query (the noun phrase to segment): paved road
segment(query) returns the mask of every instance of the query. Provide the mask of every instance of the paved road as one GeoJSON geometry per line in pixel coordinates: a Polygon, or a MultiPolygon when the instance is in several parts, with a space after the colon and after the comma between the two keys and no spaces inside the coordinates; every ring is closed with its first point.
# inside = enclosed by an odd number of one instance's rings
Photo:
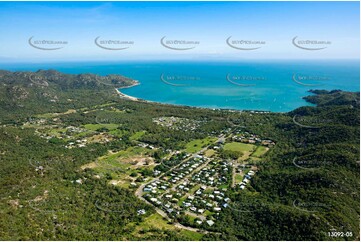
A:
{"type": "MultiPolygon", "coordinates": [[[[159,180],[159,179],[165,174],[163,173],[149,182],[145,183],[138,187],[138,188],[135,193],[136,196],[143,201],[148,204],[154,207],[157,212],[163,217],[167,219],[168,221],[172,221],[171,220],[166,213],[162,210],[156,207],[152,204],[142,197],[143,193],[143,190],[145,186],[151,183],[159,180]]],[[[196,232],[200,232],[206,234],[210,232],[208,231],[199,229],[183,225],[179,223],[174,223],[174,226],[178,228],[184,229],[196,232]]],[[[181,163],[180,163],[169,170],[166,172],[169,172],[179,167],[180,166],[192,157],[192,156],[185,158],[181,163]]],[[[201,153],[205,151],[210,147],[208,146],[193,154],[197,154],[201,153]]],[[[224,135],[222,135],[222,136],[218,138],[216,142],[219,142],[224,140],[224,135]]],[[[198,168],[206,166],[210,161],[209,161],[204,164],[198,168]]]]}
{"type": "MultiPolygon", "coordinates": [[[[198,232],[206,234],[210,232],[203,230],[187,226],[181,224],[177,222],[176,221],[173,225],[178,228],[187,230],[195,232],[198,232]]],[[[161,215],[161,216],[165,218],[169,221],[172,221],[164,211],[156,207],[145,199],[140,195],[140,196],[136,194],[138,198],[145,202],[146,203],[154,207],[157,213],[161,215]]]]}
{"type": "MultiPolygon", "coordinates": [[[[155,181],[157,181],[165,174],[163,173],[149,182],[143,184],[136,190],[135,195],[139,197],[140,196],[141,198],[143,191],[144,187],[149,184],[155,181]]],[[[191,158],[193,157],[191,156],[185,159],[180,163],[177,165],[173,167],[169,170],[167,171],[168,173],[182,165],[184,163],[191,158]]],[[[209,146],[206,147],[195,153],[193,154],[198,154],[203,152],[208,149],[209,146]]],[[[224,135],[222,135],[222,136],[218,138],[216,142],[218,142],[224,139],[224,135]]]]}

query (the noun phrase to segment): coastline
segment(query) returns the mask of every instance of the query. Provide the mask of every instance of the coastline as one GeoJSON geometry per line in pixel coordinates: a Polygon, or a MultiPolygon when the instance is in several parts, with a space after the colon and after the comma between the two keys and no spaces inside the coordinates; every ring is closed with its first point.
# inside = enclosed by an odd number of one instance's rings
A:
{"type": "Polygon", "coordinates": [[[125,89],[140,85],[140,82],[136,80],[135,81],[134,79],[135,83],[129,86],[127,86],[119,88],[115,88],[116,92],[120,95],[121,98],[127,99],[133,101],[143,101],[138,98],[128,95],[125,94],[118,90],[123,89],[125,89]]]}
{"type": "Polygon", "coordinates": [[[132,84],[132,85],[119,88],[115,88],[116,91],[119,96],[123,99],[139,102],[146,103],[163,105],[167,105],[179,107],[193,108],[198,109],[217,110],[233,112],[249,112],[254,113],[252,112],[265,113],[286,113],[284,112],[277,112],[261,110],[240,110],[234,109],[216,108],[198,107],[194,106],[184,105],[172,104],[146,100],[125,94],[120,91],[120,89],[125,89],[140,85],[140,82],[136,80],[133,80],[137,83],[132,84]]]}

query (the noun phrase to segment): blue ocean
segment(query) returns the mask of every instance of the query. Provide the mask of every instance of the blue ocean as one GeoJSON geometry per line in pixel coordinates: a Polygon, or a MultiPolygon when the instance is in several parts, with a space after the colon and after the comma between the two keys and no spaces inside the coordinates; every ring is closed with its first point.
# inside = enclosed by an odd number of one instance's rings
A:
{"type": "Polygon", "coordinates": [[[208,108],[217,108],[243,110],[258,110],[278,112],[287,112],[304,105],[311,105],[301,98],[311,94],[307,90],[314,89],[360,91],[360,65],[358,60],[336,61],[311,60],[273,61],[268,61],[221,61],[217,62],[195,61],[143,61],[121,62],[90,62],[27,64],[0,64],[0,69],[15,71],[35,71],[39,69],[55,69],[62,72],[71,74],[92,73],[101,75],[120,74],[139,81],[140,85],[120,90],[125,94],[146,100],[170,104],[183,105],[208,108]]]}

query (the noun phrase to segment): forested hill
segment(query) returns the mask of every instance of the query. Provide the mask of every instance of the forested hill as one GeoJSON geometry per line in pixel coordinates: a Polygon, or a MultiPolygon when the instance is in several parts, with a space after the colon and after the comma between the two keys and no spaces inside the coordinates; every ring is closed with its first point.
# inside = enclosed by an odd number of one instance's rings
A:
{"type": "Polygon", "coordinates": [[[360,94],[338,90],[329,91],[321,90],[310,90],[314,94],[304,98],[308,101],[317,105],[313,107],[301,107],[287,114],[288,120],[276,116],[269,126],[253,127],[259,133],[268,134],[279,142],[264,160],[266,160],[257,176],[253,181],[253,192],[234,194],[232,198],[237,201],[220,219],[218,231],[227,231],[227,235],[219,236],[208,236],[213,239],[272,240],[359,240],[360,198],[360,144],[360,94]]]}
{"type": "Polygon", "coordinates": [[[348,105],[356,107],[359,106],[360,102],[359,104],[360,97],[359,93],[350,92],[346,92],[341,90],[334,90],[330,91],[324,90],[310,90],[309,92],[316,94],[317,95],[313,95],[305,97],[304,98],[305,100],[311,103],[317,104],[318,106],[322,106],[343,105],[348,105]]]}
{"type": "Polygon", "coordinates": [[[116,75],[100,76],[92,74],[84,74],[74,75],[61,73],[55,70],[39,70],[35,72],[13,72],[0,70],[0,116],[2,120],[11,120],[15,121],[27,115],[44,112],[60,112],[64,110],[83,107],[100,104],[106,101],[106,97],[111,93],[115,93],[112,88],[118,88],[132,85],[137,82],[122,76],[116,75]],[[95,94],[98,98],[93,98],[95,94]]]}
{"type": "Polygon", "coordinates": [[[51,87],[55,89],[63,90],[76,89],[86,89],[93,88],[104,89],[108,86],[116,86],[116,85],[120,87],[129,85],[134,84],[134,81],[130,79],[123,76],[117,75],[113,75],[101,76],[93,74],[77,74],[79,75],[61,73],[55,70],[39,70],[35,72],[12,72],[4,70],[0,70],[0,76],[2,84],[15,85],[21,85],[25,87],[31,87],[35,88],[44,87],[51,87]]]}
{"type": "MultiPolygon", "coordinates": [[[[301,107],[287,113],[216,110],[131,101],[119,98],[114,88],[131,85],[136,82],[121,76],[100,77],[92,74],[68,75],[55,71],[19,72],[0,71],[0,240],[276,240],[359,240],[360,192],[359,142],[360,126],[360,94],[354,92],[315,90],[305,99],[315,106],[301,107]],[[153,168],[166,156],[177,150],[197,149],[195,140],[216,140],[223,135],[228,135],[226,142],[240,131],[274,141],[275,145],[264,155],[248,164],[257,167],[256,174],[245,190],[240,190],[238,186],[227,190],[224,195],[230,198],[229,206],[224,208],[211,227],[204,225],[208,233],[180,229],[170,222],[165,221],[154,208],[137,197],[134,188],[111,184],[116,179],[135,176],[140,183],[147,179],[153,179],[153,168]],[[104,156],[112,157],[116,154],[138,156],[140,151],[148,158],[158,163],[134,168],[134,170],[114,169],[116,162],[97,170],[93,169],[104,156]],[[189,126],[178,128],[158,125],[155,121],[174,119],[189,126]],[[146,145],[155,149],[141,147],[146,145]],[[330,232],[339,232],[336,236],[330,232]]],[[[192,221],[180,221],[185,224],[192,221]]]]}

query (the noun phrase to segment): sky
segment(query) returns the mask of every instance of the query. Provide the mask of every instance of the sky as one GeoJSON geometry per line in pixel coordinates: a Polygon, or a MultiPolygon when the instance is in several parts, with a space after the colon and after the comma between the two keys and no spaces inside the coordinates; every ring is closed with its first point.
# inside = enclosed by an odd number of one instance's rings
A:
{"type": "Polygon", "coordinates": [[[172,59],[209,60],[286,59],[359,59],[360,51],[360,11],[359,2],[0,2],[0,62],[84,61],[127,60],[153,60],[172,59]],[[320,44],[297,44],[302,47],[312,48],[327,47],[320,50],[306,50],[295,46],[292,41],[295,36],[297,40],[327,41],[320,44]],[[103,40],[129,41],[133,44],[106,44],[103,40]],[[235,47],[258,48],[253,50],[240,50],[232,47],[226,43],[228,37],[235,47]],[[174,40],[194,41],[190,44],[172,44],[168,42],[174,40]],[[243,41],[261,41],[262,44],[241,44],[231,41],[243,41]],[[94,43],[98,36],[97,43],[101,46],[111,48],[129,47],[122,50],[111,50],[100,47],[94,43]],[[63,41],[67,44],[44,44],[41,40],[52,41],[63,41]],[[187,50],[171,49],[161,44],[162,37],[166,46],[177,48],[192,48],[187,50]],[[48,48],[63,47],[56,50],[44,50],[35,47],[48,48]]]}

